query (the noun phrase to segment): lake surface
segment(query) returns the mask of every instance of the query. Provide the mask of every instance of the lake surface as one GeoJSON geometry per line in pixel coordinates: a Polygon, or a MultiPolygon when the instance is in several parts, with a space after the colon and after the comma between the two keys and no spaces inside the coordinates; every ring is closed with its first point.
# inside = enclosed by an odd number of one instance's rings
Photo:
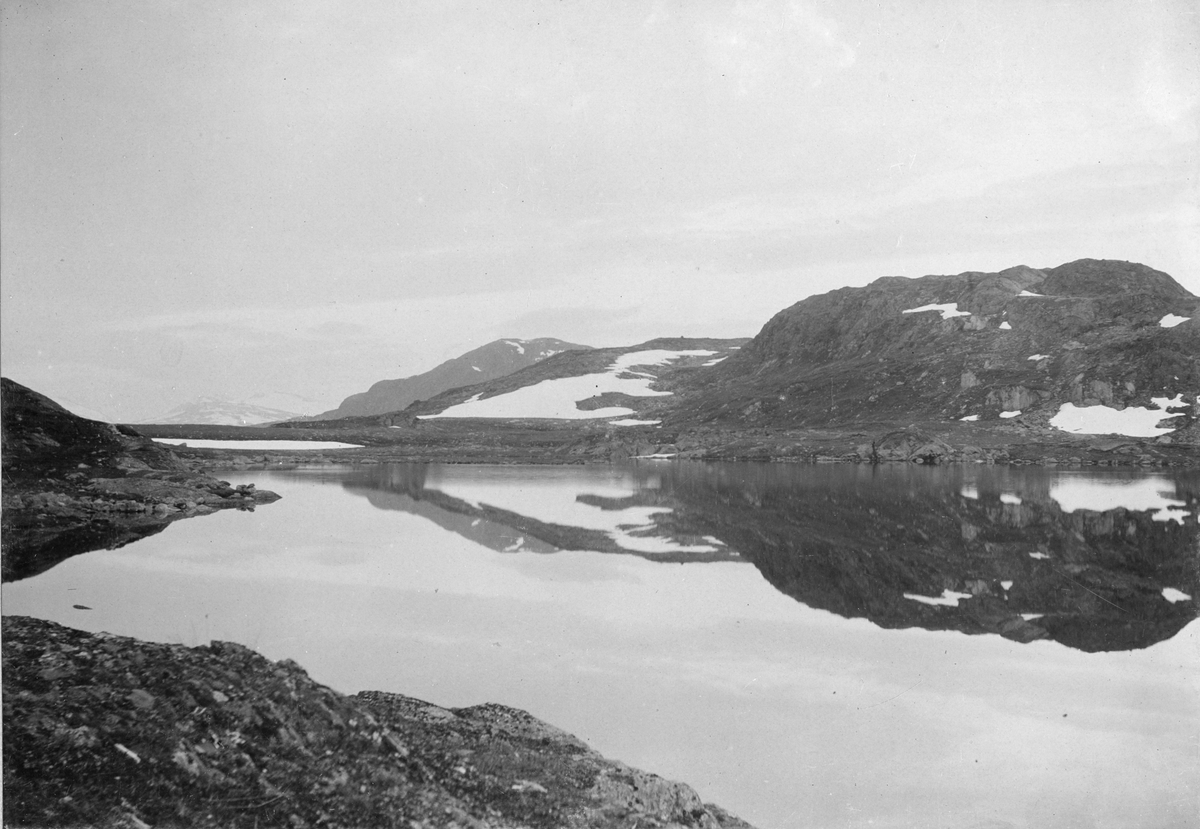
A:
{"type": "Polygon", "coordinates": [[[581,737],[606,755],[692,785],[701,795],[765,829],[788,827],[1176,827],[1196,826],[1200,809],[1200,634],[1195,597],[1200,596],[1200,479],[1194,474],[1093,473],[1005,467],[816,466],[644,462],[621,467],[518,467],[394,465],[240,473],[229,479],[278,491],[284,499],[250,513],[227,511],[178,523],[129,547],[74,556],[39,576],[3,585],[3,613],[34,615],[84,629],[194,645],[216,638],[241,642],[274,659],[291,658],[336,690],[394,690],[451,707],[490,701],[520,707],[581,737]]]}

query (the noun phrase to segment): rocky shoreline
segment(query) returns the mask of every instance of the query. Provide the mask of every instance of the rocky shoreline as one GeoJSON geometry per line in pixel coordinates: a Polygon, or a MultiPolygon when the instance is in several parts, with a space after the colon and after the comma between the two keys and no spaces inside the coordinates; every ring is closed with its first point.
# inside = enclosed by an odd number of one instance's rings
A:
{"type": "Polygon", "coordinates": [[[1193,468],[1200,466],[1200,447],[1185,434],[1170,440],[1101,435],[1075,435],[1020,422],[994,426],[929,422],[866,425],[852,431],[829,429],[724,429],[713,427],[612,427],[602,423],[556,423],[545,421],[464,421],[420,421],[398,425],[350,422],[336,427],[141,426],[143,433],[163,438],[198,437],[228,440],[312,439],[361,444],[362,448],[331,450],[254,450],[175,447],[175,453],[195,469],[252,468],[312,464],[352,464],[392,462],[555,464],[610,463],[648,456],[701,461],[754,461],[784,463],[964,463],[1193,468]]]}
{"type": "Polygon", "coordinates": [[[252,483],[235,487],[185,463],[171,451],[130,429],[77,417],[36,392],[3,379],[3,464],[2,527],[3,580],[7,581],[32,576],[73,555],[100,548],[113,548],[161,531],[173,521],[230,508],[248,510],[280,498],[275,493],[257,490],[252,483]]]}
{"type": "Polygon", "coordinates": [[[451,710],[398,694],[374,692],[345,696],[317,683],[292,661],[272,662],[241,645],[219,642],[193,648],[83,632],[23,616],[3,619],[4,823],[15,826],[189,827],[495,827],[688,827],[744,829],[750,825],[701,800],[691,788],[604,758],[576,738],[519,710],[491,704],[451,710]]]}

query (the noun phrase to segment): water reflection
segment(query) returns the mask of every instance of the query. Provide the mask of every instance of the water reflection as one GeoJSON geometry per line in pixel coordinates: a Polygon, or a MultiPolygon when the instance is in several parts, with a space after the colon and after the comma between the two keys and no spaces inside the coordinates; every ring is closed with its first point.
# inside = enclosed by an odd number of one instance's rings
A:
{"type": "MultiPolygon", "coordinates": [[[[1194,825],[1200,762],[1194,741],[1200,719],[1200,621],[1152,647],[1091,654],[1055,643],[922,629],[886,630],[867,612],[909,612],[944,623],[983,601],[1010,605],[1046,563],[1114,602],[1126,599],[1103,589],[1099,578],[1126,578],[1148,602],[1155,587],[1195,596],[1195,582],[1169,575],[1183,546],[1195,567],[1197,489],[1194,477],[1111,475],[1100,477],[1018,470],[642,464],[621,468],[437,467],[323,468],[230,474],[234,484],[254,482],[284,497],[253,515],[226,509],[115,550],[75,556],[37,576],[3,585],[3,610],[90,630],[198,646],[214,638],[239,642],[273,659],[295,659],[318,681],[342,691],[393,690],[452,707],[492,701],[522,708],[586,740],[606,755],[695,786],[702,795],[766,829],[1067,826],[1119,829],[1194,825]],[[1098,481],[1125,500],[1095,513],[1065,496],[1080,481],[1098,481]],[[589,530],[613,544],[607,555],[554,549],[573,540],[572,528],[589,530]],[[461,529],[494,524],[489,550],[440,524],[450,515],[461,529]],[[721,546],[729,561],[685,564],[715,552],[647,552],[644,548],[721,546]],[[1134,489],[1165,500],[1178,519],[1154,520],[1164,505],[1131,500],[1134,489]],[[1159,545],[1145,574],[1132,567],[1140,544],[1159,545]],[[879,583],[888,568],[916,574],[912,585],[879,583]],[[848,619],[816,608],[819,599],[844,608],[848,619]],[[983,579],[993,595],[976,595],[965,585],[983,579]],[[509,513],[525,517],[523,530],[501,521],[509,513]],[[557,533],[554,543],[532,533],[546,525],[557,533]],[[971,542],[963,539],[963,519],[979,531],[971,542]],[[1115,528],[1093,539],[1091,524],[1115,528]]],[[[1156,598],[1163,610],[1193,616],[1194,602],[1172,594],[1156,598]]],[[[1074,600],[1080,589],[1061,578],[1046,601],[1074,600]]],[[[1063,611],[1029,601],[1023,607],[1034,623],[1063,611]]]]}
{"type": "Polygon", "coordinates": [[[1199,596],[1197,504],[1200,482],[1196,475],[1107,474],[990,467],[944,468],[671,463],[599,469],[387,465],[357,469],[342,478],[342,486],[378,507],[413,513],[492,549],[503,552],[577,550],[628,554],[665,562],[748,561],[778,590],[805,604],[851,618],[863,617],[882,627],[991,633],[1022,642],[1048,638],[1085,651],[1137,649],[1169,638],[1196,616],[1199,596]]]}

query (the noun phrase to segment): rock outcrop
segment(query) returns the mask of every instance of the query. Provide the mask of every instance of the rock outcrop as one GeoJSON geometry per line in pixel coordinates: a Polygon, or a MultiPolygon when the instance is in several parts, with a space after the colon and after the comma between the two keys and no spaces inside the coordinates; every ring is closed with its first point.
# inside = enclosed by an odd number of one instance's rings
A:
{"type": "Polygon", "coordinates": [[[863,288],[846,288],[808,298],[780,312],[737,354],[691,379],[675,398],[666,425],[707,423],[731,427],[900,427],[922,420],[952,422],[965,418],[1007,427],[1001,413],[1034,431],[1055,431],[1048,423],[1064,404],[1151,407],[1153,397],[1184,398],[1170,423],[1180,437],[1194,435],[1200,386],[1200,301],[1165,274],[1136,263],[1082,260],[1044,270],[1020,266],[997,273],[966,273],[955,276],[884,277],[863,288]]]}
{"type": "Polygon", "coordinates": [[[279,499],[275,493],[256,490],[253,484],[236,487],[190,469],[165,447],[126,427],[80,418],[43,396],[4,377],[0,382],[3,410],[3,476],[2,529],[3,579],[7,581],[37,574],[73,555],[100,548],[114,548],[162,530],[172,521],[225,508],[249,509],[279,499]]]}
{"type": "Polygon", "coordinates": [[[450,710],[397,694],[369,692],[347,697],[313,681],[292,661],[274,663],[240,645],[220,642],[193,648],[83,632],[24,617],[3,618],[4,747],[3,768],[5,823],[20,826],[178,827],[478,827],[680,827],[750,829],[746,823],[701,800],[690,788],[603,758],[574,737],[519,710],[493,704],[450,710]]]}

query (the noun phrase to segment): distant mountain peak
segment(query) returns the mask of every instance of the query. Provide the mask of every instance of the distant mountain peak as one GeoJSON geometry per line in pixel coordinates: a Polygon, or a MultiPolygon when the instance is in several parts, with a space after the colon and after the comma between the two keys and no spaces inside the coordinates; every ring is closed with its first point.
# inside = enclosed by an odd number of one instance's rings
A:
{"type": "Polygon", "coordinates": [[[246,401],[233,400],[218,396],[202,396],[175,407],[161,416],[139,422],[149,424],[198,424],[252,426],[294,419],[303,415],[299,412],[283,410],[246,401]]]}

